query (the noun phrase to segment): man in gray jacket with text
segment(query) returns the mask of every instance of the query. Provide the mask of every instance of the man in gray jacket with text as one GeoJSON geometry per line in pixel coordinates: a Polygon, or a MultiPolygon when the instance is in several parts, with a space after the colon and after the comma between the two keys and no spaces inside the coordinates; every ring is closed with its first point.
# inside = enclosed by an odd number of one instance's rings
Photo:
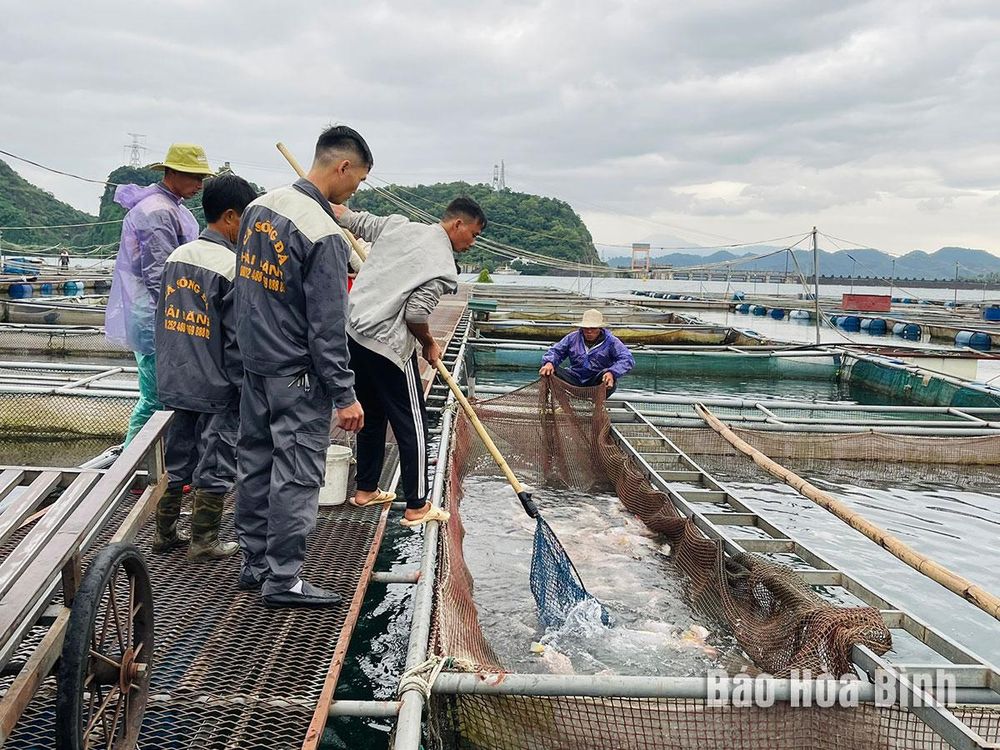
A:
{"type": "Polygon", "coordinates": [[[424,359],[433,365],[441,358],[441,348],[431,334],[428,319],[443,294],[457,292],[457,274],[452,252],[466,252],[487,224],[482,208],[470,198],[457,198],[449,204],[439,223],[431,225],[417,224],[397,215],[382,217],[334,206],[339,223],[372,244],[368,258],[352,287],[347,328],[356,393],[365,413],[365,424],[357,438],[357,492],[351,504],[362,506],[391,502],[396,496],[376,486],[383,467],[386,425],[390,424],[400,451],[400,485],[407,505],[401,524],[413,527],[431,520],[446,521],[449,514],[427,503],[427,423],[416,352],[420,346],[424,359]]]}
{"type": "Polygon", "coordinates": [[[290,186],[274,190],[254,201],[243,214],[235,282],[237,338],[245,369],[240,408],[240,432],[238,442],[238,489],[235,523],[243,561],[238,587],[245,590],[260,588],[264,604],[270,607],[326,607],[336,605],[342,597],[301,579],[307,538],[315,526],[334,407],[341,428],[354,432],[362,427],[364,414],[355,394],[346,336],[348,261],[351,249],[331,210],[330,201],[341,203],[353,194],[372,166],[372,154],[362,137],[349,127],[335,126],[320,135],[309,175],[290,186]]]}

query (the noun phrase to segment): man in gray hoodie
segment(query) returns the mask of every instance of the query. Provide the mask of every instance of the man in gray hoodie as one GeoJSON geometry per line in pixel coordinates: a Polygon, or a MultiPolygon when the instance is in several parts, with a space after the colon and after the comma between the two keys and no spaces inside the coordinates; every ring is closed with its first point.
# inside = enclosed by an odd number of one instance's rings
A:
{"type": "Polygon", "coordinates": [[[445,521],[449,515],[427,503],[427,423],[416,353],[419,345],[423,358],[433,365],[440,359],[442,351],[430,332],[428,318],[443,294],[457,292],[457,274],[452,252],[466,252],[486,226],[486,217],[477,202],[465,197],[452,200],[438,224],[428,225],[414,223],[401,216],[378,217],[365,212],[354,212],[342,206],[333,207],[339,223],[373,245],[351,291],[347,329],[356,394],[365,414],[365,423],[357,438],[357,493],[351,501],[356,507],[391,502],[396,496],[377,487],[383,464],[386,426],[391,425],[400,453],[400,484],[407,504],[401,524],[412,527],[431,520],[445,521]]]}

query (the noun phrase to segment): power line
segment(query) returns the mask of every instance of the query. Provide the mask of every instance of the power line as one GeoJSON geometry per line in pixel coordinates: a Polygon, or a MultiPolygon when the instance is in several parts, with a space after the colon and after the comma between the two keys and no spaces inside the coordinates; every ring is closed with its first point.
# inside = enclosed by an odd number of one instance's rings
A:
{"type": "Polygon", "coordinates": [[[100,225],[115,224],[121,223],[123,219],[109,220],[92,222],[68,224],[45,225],[25,226],[0,226],[0,230],[40,230],[51,229],[74,228],[88,227],[100,225]]]}
{"type": "Polygon", "coordinates": [[[85,177],[53,168],[47,166],[4,150],[0,149],[0,154],[37,167],[46,171],[80,180],[86,182],[96,184],[118,186],[118,184],[109,182],[105,180],[97,180],[85,177]]]}
{"type": "MultiPolygon", "coordinates": [[[[378,188],[373,185],[368,186],[368,189],[376,190],[383,190],[390,193],[393,190],[397,190],[413,197],[414,199],[431,206],[437,211],[445,207],[425,197],[401,187],[387,182],[378,178],[373,178],[382,184],[386,187],[378,188]]],[[[530,235],[566,241],[567,237],[552,233],[534,230],[530,230],[520,227],[491,220],[488,223],[492,226],[497,226],[530,235]]]]}
{"type": "MultiPolygon", "coordinates": [[[[697,245],[673,246],[650,246],[650,250],[688,250],[692,249],[705,250],[717,250],[767,244],[773,242],[778,242],[790,240],[800,236],[799,234],[794,234],[786,236],[747,242],[736,242],[728,244],[707,246],[697,245]]],[[[601,242],[595,240],[595,244],[607,247],[631,248],[632,244],[620,244],[601,242]]]]}

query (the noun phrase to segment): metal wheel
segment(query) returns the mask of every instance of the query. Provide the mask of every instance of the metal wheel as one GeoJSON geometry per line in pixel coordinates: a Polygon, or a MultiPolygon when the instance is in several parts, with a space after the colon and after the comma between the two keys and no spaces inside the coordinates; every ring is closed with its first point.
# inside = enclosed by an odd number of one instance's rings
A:
{"type": "Polygon", "coordinates": [[[136,745],[148,696],[153,645],[153,601],[148,571],[140,552],[131,544],[111,544],[96,556],[90,565],[74,600],[60,660],[56,713],[56,747],[60,750],[132,750],[136,745]]]}

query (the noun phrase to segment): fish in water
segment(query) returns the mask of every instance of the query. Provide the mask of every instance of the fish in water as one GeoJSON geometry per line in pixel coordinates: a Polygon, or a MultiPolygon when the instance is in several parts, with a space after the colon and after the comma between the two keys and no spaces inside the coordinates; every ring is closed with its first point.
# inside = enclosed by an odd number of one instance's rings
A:
{"type": "Polygon", "coordinates": [[[700,650],[712,658],[717,658],[719,654],[718,649],[707,643],[707,639],[710,634],[709,630],[703,626],[697,624],[693,624],[681,633],[680,642],[682,646],[700,650]]]}
{"type": "Polygon", "coordinates": [[[545,645],[534,641],[531,645],[531,652],[539,656],[542,662],[551,674],[574,674],[575,672],[570,658],[553,647],[549,645],[545,645]]]}

